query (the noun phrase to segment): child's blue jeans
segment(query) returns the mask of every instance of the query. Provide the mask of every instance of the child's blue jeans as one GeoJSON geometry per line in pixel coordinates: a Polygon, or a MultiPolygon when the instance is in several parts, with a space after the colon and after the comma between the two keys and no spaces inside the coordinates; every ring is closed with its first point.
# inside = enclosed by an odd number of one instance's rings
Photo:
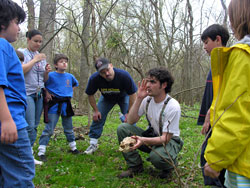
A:
{"type": "Polygon", "coordinates": [[[29,139],[28,134],[26,128],[25,128],[18,130],[18,139],[15,143],[11,144],[4,144],[0,142],[0,188],[10,187],[17,188],[33,188],[34,186],[32,182],[33,177],[34,179],[35,173],[35,168],[34,159],[32,153],[29,139]]]}
{"type": "MultiPolygon", "coordinates": [[[[46,125],[45,123],[45,127],[39,140],[39,145],[48,145],[50,138],[53,134],[55,128],[60,116],[59,114],[48,114],[48,117],[49,121],[46,125]]],[[[75,138],[73,130],[72,120],[72,116],[69,117],[61,116],[62,121],[62,125],[64,129],[64,133],[66,137],[68,142],[72,142],[75,141],[75,138]]]]}

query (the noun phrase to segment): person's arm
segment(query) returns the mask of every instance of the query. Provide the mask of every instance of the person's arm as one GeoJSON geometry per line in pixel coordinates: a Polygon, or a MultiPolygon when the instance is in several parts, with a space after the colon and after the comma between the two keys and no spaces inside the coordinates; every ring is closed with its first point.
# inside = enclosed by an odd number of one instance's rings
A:
{"type": "Polygon", "coordinates": [[[133,147],[134,150],[138,148],[143,145],[147,145],[151,146],[156,145],[162,145],[166,144],[165,145],[169,142],[173,135],[172,133],[163,132],[161,136],[155,137],[144,137],[136,136],[132,136],[132,138],[136,139],[137,142],[136,143],[133,147]]]}
{"type": "Polygon", "coordinates": [[[140,118],[138,114],[139,109],[142,102],[145,97],[148,96],[147,90],[146,87],[147,82],[144,78],[141,83],[139,81],[138,84],[138,91],[133,104],[129,111],[128,115],[127,116],[127,121],[129,124],[133,124],[137,122],[139,119],[140,118]]]}
{"type": "Polygon", "coordinates": [[[46,64],[45,68],[44,77],[44,82],[46,82],[49,78],[49,71],[50,73],[52,69],[50,65],[51,64],[46,64]]]}
{"type": "Polygon", "coordinates": [[[94,95],[88,95],[88,99],[91,106],[93,110],[93,121],[99,121],[101,118],[101,113],[100,113],[96,104],[96,101],[94,95]]]}
{"type": "Polygon", "coordinates": [[[142,99],[137,97],[138,98],[136,98],[134,103],[130,109],[128,114],[127,117],[127,123],[132,124],[136,123],[139,119],[140,118],[138,114],[139,109],[142,102],[143,98],[142,99]]]}
{"type": "Polygon", "coordinates": [[[54,95],[53,95],[50,93],[49,92],[45,87],[46,97],[46,102],[47,102],[51,101],[54,95]]]}
{"type": "Polygon", "coordinates": [[[207,112],[203,126],[203,128],[202,128],[201,132],[204,136],[206,134],[209,128],[210,124],[210,108],[207,112]]]}
{"type": "Polygon", "coordinates": [[[23,72],[25,74],[31,70],[31,69],[36,63],[46,59],[46,55],[43,53],[39,53],[41,54],[36,54],[32,60],[25,64],[22,64],[23,72]]]}
{"type": "Polygon", "coordinates": [[[135,101],[136,97],[136,93],[135,93],[131,95],[129,95],[129,109],[128,107],[129,111],[135,101]]]}
{"type": "Polygon", "coordinates": [[[13,143],[18,139],[18,136],[15,122],[13,120],[9,110],[8,107],[5,96],[4,91],[2,87],[0,87],[0,102],[1,106],[0,111],[1,131],[1,142],[4,143],[8,144],[13,143]]]}
{"type": "Polygon", "coordinates": [[[218,178],[220,174],[221,173],[214,170],[210,167],[208,163],[206,163],[204,167],[204,172],[205,176],[208,176],[212,178],[218,178]]]}

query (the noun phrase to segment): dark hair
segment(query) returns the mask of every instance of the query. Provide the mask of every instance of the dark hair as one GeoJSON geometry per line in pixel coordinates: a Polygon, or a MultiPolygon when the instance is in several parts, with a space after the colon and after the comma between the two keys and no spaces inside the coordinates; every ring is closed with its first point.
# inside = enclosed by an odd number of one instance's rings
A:
{"type": "Polygon", "coordinates": [[[21,62],[25,61],[24,60],[24,54],[18,50],[15,50],[18,57],[21,62]]]}
{"type": "Polygon", "coordinates": [[[26,32],[26,38],[30,39],[34,36],[37,35],[41,35],[42,37],[42,33],[39,31],[35,29],[31,30],[26,32]]]}
{"type": "Polygon", "coordinates": [[[54,58],[54,64],[56,65],[60,59],[66,59],[68,62],[68,57],[66,55],[62,54],[56,54],[54,58]]]}
{"type": "Polygon", "coordinates": [[[225,46],[226,46],[227,43],[229,38],[229,33],[227,29],[221,25],[217,24],[214,24],[210,26],[204,30],[201,36],[201,39],[203,42],[209,38],[213,41],[215,41],[216,37],[216,36],[220,36],[221,37],[222,45],[225,46]]]}
{"type": "Polygon", "coordinates": [[[3,29],[7,29],[9,25],[12,20],[17,18],[18,22],[18,24],[22,23],[25,20],[26,16],[26,15],[23,9],[16,3],[10,0],[1,0],[0,3],[0,32],[3,30],[2,26],[6,27],[3,29]]]}
{"type": "Polygon", "coordinates": [[[165,88],[165,92],[167,93],[171,92],[171,88],[174,82],[174,79],[170,72],[165,68],[163,67],[159,67],[161,68],[154,68],[149,70],[146,74],[147,76],[154,77],[158,80],[160,81],[161,85],[166,82],[167,83],[167,87],[165,88]]]}
{"type": "Polygon", "coordinates": [[[228,12],[231,26],[235,36],[238,40],[242,39],[245,35],[249,35],[250,33],[250,0],[231,0],[231,1],[228,8],[228,12]]]}

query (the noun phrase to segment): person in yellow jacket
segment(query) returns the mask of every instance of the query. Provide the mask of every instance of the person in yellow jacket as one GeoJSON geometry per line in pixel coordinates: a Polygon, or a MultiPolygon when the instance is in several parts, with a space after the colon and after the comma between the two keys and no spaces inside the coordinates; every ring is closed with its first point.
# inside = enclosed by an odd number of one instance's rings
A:
{"type": "Polygon", "coordinates": [[[219,176],[219,172],[224,168],[227,169],[225,185],[227,187],[241,187],[242,184],[245,187],[250,187],[250,0],[231,0],[228,9],[231,26],[235,36],[239,40],[236,44],[229,48],[216,48],[212,51],[211,58],[211,65],[213,84],[213,101],[210,110],[210,121],[212,128],[212,135],[208,142],[208,143],[205,153],[205,158],[207,162],[204,167],[205,175],[215,178],[219,176]]]}

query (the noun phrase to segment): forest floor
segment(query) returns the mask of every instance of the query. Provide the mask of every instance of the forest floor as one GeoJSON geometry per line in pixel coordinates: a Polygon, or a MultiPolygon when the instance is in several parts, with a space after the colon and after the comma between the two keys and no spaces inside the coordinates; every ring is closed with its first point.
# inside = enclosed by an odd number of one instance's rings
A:
{"type": "MultiPolygon", "coordinates": [[[[58,121],[57,127],[51,139],[47,148],[46,154],[48,161],[41,166],[36,166],[36,175],[33,182],[36,188],[121,188],[134,187],[138,188],[163,187],[204,187],[201,169],[199,168],[200,148],[204,138],[200,133],[202,127],[196,125],[198,114],[198,105],[193,107],[182,106],[182,116],[180,123],[181,137],[184,142],[184,146],[179,154],[178,159],[177,173],[173,172],[173,176],[168,179],[160,179],[151,174],[157,171],[146,159],[148,154],[140,152],[143,160],[144,172],[131,178],[120,179],[117,177],[122,171],[127,169],[126,164],[121,152],[118,150],[119,146],[116,133],[116,129],[120,123],[118,112],[120,111],[117,106],[112,110],[107,119],[102,136],[99,140],[99,149],[92,155],[88,155],[82,154],[89,145],[88,128],[87,123],[88,121],[87,116],[73,116],[73,122],[77,145],[78,150],[82,153],[75,155],[69,152],[69,147],[62,129],[61,120],[58,121]]],[[[39,137],[44,127],[42,120],[38,130],[38,137],[34,147],[35,155],[37,152],[39,137]]],[[[147,123],[144,117],[136,124],[142,128],[146,128],[147,123]]],[[[37,155],[34,157],[38,159],[37,155]]]]}

